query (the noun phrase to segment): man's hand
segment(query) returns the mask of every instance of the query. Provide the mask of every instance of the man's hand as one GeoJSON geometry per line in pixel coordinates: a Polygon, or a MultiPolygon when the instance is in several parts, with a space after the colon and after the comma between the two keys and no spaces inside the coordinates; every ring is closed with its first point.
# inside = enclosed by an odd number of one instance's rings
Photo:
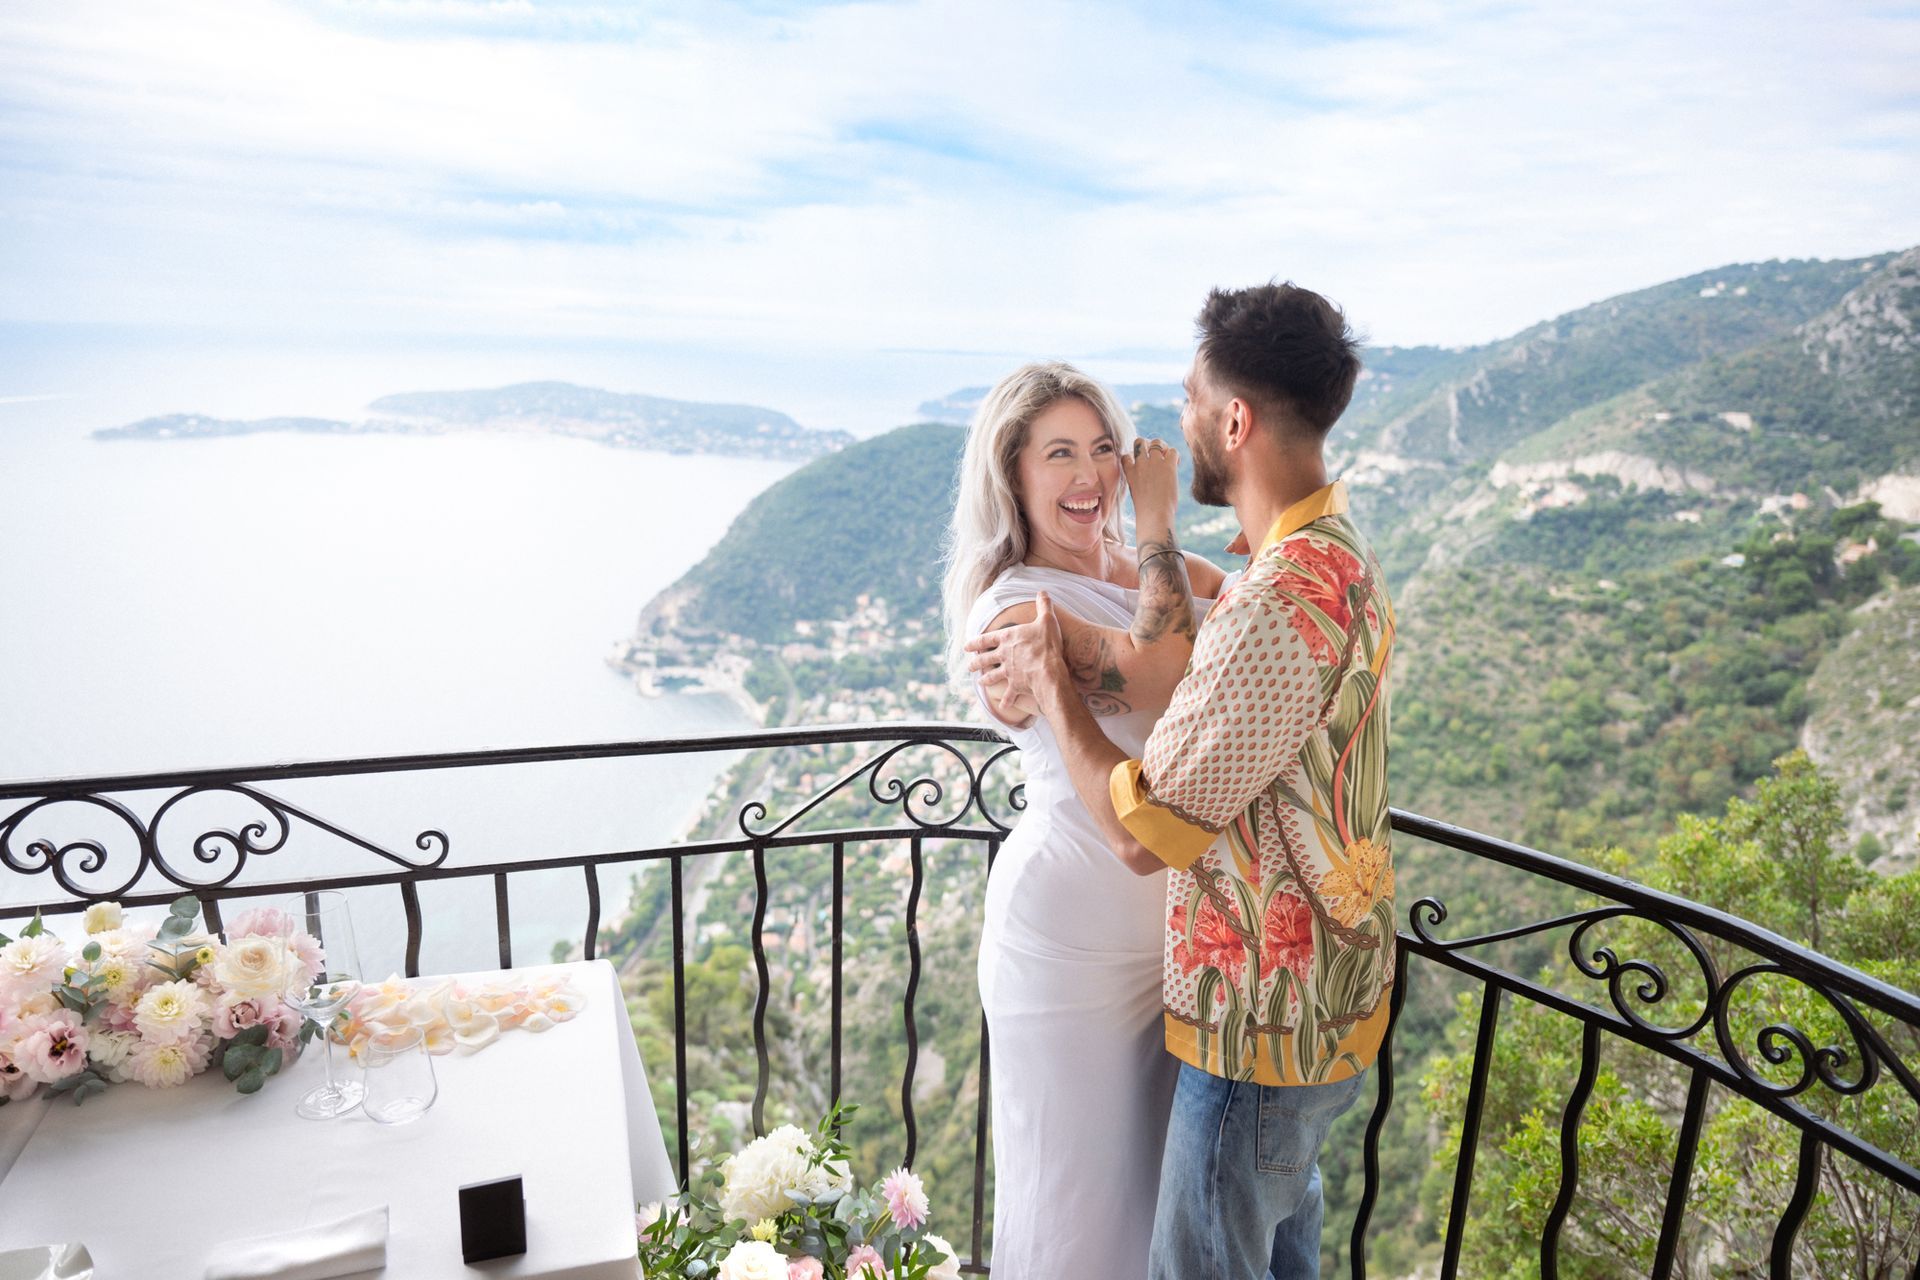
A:
{"type": "Polygon", "coordinates": [[[965,644],[970,655],[968,670],[978,674],[981,685],[991,691],[1031,701],[1042,715],[1047,715],[1053,699],[1064,690],[1067,697],[1077,697],[1065,657],[1062,633],[1046,591],[1035,596],[1036,616],[1032,622],[1013,625],[985,633],[965,644]]]}

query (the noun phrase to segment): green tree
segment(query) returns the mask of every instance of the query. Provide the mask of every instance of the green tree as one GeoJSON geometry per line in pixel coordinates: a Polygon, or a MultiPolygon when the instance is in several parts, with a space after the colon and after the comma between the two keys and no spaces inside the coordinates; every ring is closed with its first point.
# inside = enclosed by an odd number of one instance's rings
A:
{"type": "MultiPolygon", "coordinates": [[[[1799,751],[1778,758],[1752,801],[1732,800],[1721,818],[1684,818],[1641,871],[1644,882],[1762,925],[1904,989],[1920,985],[1920,874],[1878,878],[1847,851],[1837,788],[1799,751]]],[[[1502,1017],[1480,1136],[1462,1274],[1513,1278],[1538,1274],[1541,1235],[1561,1182],[1561,1130],[1580,1055],[1581,1024],[1529,1001],[1515,999],[1502,1017]]],[[[1683,1065],[1615,1037],[1602,1034],[1599,1069],[1579,1130],[1580,1179],[1559,1247],[1560,1275],[1588,1280],[1647,1270],[1657,1240],[1689,1078],[1683,1065]]],[[[1799,1131],[1757,1104],[1711,1088],[1674,1274],[1685,1277],[1756,1277],[1766,1274],[1771,1242],[1799,1165],[1799,1131]]],[[[1905,1274],[1920,1240],[1920,1203],[1888,1181],[1829,1151],[1821,1158],[1816,1195],[1795,1247],[1795,1274],[1876,1280],[1905,1274]]],[[[1815,1049],[1834,1046],[1846,1053],[1833,1067],[1842,1081],[1858,1080],[1869,1052],[1828,997],[1785,975],[1756,971],[1731,992],[1726,1011],[1730,1042],[1746,1067],[1774,1088],[1792,1087],[1812,1068],[1795,1049],[1779,1062],[1768,1062],[1769,1027],[1795,1027],[1815,1049]]],[[[1874,1085],[1850,1096],[1815,1079],[1796,1099],[1821,1119],[1909,1162],[1920,1159],[1920,1104],[1885,1072],[1874,1085]]],[[[1446,1221],[1478,1016],[1478,1002],[1466,998],[1449,1029],[1449,1050],[1434,1057],[1424,1078],[1424,1101],[1445,1137],[1422,1194],[1435,1223],[1446,1221]]],[[[1619,959],[1652,961],[1668,979],[1663,998],[1636,1010],[1659,1025],[1685,1025],[1701,1013],[1707,987],[1698,965],[1669,930],[1630,918],[1599,925],[1583,949],[1608,945],[1619,959]]],[[[1862,1010],[1892,1052],[1910,1064],[1920,1057],[1920,1026],[1862,1010]]],[[[1759,959],[1731,942],[1696,931],[1722,980],[1759,959]]],[[[1606,1008],[1607,996],[1564,964],[1540,981],[1606,1008]]],[[[1618,869],[1628,855],[1600,849],[1590,859],[1618,869]]],[[[1696,1049],[1716,1053],[1712,1031],[1689,1040],[1696,1049]]]]}

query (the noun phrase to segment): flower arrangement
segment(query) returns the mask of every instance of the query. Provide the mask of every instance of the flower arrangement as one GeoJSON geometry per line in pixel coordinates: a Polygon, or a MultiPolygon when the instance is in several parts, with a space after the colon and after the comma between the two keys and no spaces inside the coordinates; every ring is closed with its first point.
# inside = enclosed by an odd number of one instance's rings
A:
{"type": "Polygon", "coordinates": [[[959,1280],[959,1258],[947,1241],[927,1232],[928,1203],[922,1179],[907,1169],[898,1169],[865,1191],[855,1190],[840,1132],[857,1108],[836,1106],[812,1134],[787,1124],[750,1143],[667,1204],[650,1206],[639,1213],[639,1254],[645,1275],[704,1280],[959,1280]]]}
{"type": "Polygon", "coordinates": [[[251,909],[232,922],[225,943],[199,928],[199,902],[188,895],[175,901],[157,930],[130,927],[118,903],[93,903],[81,918],[86,938],[76,949],[45,931],[38,914],[16,939],[0,934],[0,1104],[33,1096],[43,1087],[54,1093],[70,1093],[76,1103],[112,1084],[135,1081],[149,1088],[175,1087],[217,1063],[241,1093],[255,1093],[312,1032],[284,997],[319,974],[324,958],[318,942],[306,932],[288,932],[286,918],[276,909],[251,909]]]}

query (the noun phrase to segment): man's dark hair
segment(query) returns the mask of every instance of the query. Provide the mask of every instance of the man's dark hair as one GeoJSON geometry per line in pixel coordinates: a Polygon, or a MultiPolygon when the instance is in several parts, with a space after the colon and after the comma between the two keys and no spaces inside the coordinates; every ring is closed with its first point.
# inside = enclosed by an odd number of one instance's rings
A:
{"type": "Polygon", "coordinates": [[[1286,282],[1210,292],[1198,318],[1199,352],[1211,376],[1233,395],[1253,402],[1256,408],[1285,412],[1312,434],[1323,438],[1349,404],[1360,369],[1359,342],[1339,308],[1317,293],[1286,282]]]}

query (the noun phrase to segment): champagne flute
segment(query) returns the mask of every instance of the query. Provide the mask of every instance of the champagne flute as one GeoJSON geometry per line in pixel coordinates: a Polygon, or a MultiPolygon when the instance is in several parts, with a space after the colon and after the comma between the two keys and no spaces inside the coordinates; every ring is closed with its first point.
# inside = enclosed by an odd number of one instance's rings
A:
{"type": "Polygon", "coordinates": [[[300,1098],[295,1111],[304,1118],[321,1119],[337,1116],[358,1107],[365,1093],[362,1080],[335,1078],[330,1027],[359,987],[362,976],[346,894],[337,890],[309,891],[287,900],[281,908],[284,941],[290,945],[300,934],[310,935],[319,945],[323,968],[307,983],[302,973],[293,982],[285,1002],[316,1024],[324,1042],[326,1081],[300,1098]]]}

